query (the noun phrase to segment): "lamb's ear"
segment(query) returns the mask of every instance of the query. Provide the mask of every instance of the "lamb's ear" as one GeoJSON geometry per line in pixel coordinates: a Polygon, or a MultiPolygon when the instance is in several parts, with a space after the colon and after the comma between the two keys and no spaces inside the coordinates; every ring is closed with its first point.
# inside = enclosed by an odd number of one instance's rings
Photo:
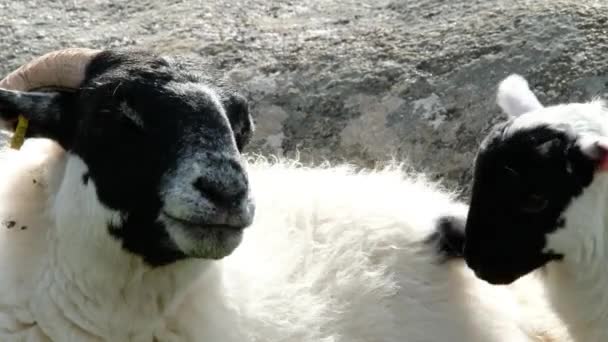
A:
{"type": "Polygon", "coordinates": [[[539,109],[543,107],[537,98],[530,89],[527,81],[521,76],[516,74],[512,74],[503,80],[498,87],[497,96],[497,103],[506,114],[511,117],[516,117],[527,112],[539,109]]]}
{"type": "Polygon", "coordinates": [[[603,172],[608,171],[608,137],[598,136],[586,136],[579,138],[578,143],[580,147],[582,152],[590,159],[596,162],[597,170],[603,172]]]}
{"type": "Polygon", "coordinates": [[[250,114],[248,101],[245,97],[238,93],[233,91],[225,91],[221,96],[221,100],[232,128],[239,151],[241,151],[249,142],[253,134],[254,128],[253,118],[250,114]]]}
{"type": "Polygon", "coordinates": [[[74,121],[70,104],[72,103],[73,94],[61,92],[26,92],[0,89],[0,127],[11,131],[15,129],[16,124],[19,115],[23,115],[29,122],[27,133],[26,137],[31,137],[36,136],[49,138],[57,141],[65,147],[72,138],[76,124],[74,121]]]}

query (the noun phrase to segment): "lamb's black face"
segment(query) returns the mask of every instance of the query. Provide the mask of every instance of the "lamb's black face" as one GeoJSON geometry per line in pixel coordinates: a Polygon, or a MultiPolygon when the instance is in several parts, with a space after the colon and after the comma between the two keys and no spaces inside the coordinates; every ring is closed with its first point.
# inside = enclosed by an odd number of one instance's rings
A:
{"type": "MultiPolygon", "coordinates": [[[[151,265],[161,265],[187,257],[218,259],[230,254],[240,243],[242,230],[252,223],[254,208],[250,195],[247,175],[240,157],[240,149],[246,145],[252,133],[252,122],[245,99],[232,91],[215,87],[163,60],[147,54],[103,52],[90,63],[82,89],[72,94],[56,94],[38,102],[43,104],[25,111],[30,117],[29,135],[43,136],[55,139],[72,155],[71,161],[82,164],[81,174],[65,176],[79,179],[82,188],[94,186],[99,201],[106,207],[120,214],[120,222],[108,223],[108,230],[129,251],[140,255],[151,265]]],[[[4,117],[18,112],[21,108],[3,111],[4,117]]],[[[23,104],[24,95],[10,103],[23,104]]]]}
{"type": "Polygon", "coordinates": [[[546,235],[565,225],[565,219],[562,214],[570,202],[582,192],[592,181],[596,164],[582,153],[574,137],[562,131],[546,126],[523,129],[511,134],[504,134],[510,123],[502,123],[484,140],[476,160],[471,201],[466,226],[465,258],[468,265],[481,278],[493,284],[507,284],[553,260],[559,260],[564,256],[547,248],[546,235]]]}

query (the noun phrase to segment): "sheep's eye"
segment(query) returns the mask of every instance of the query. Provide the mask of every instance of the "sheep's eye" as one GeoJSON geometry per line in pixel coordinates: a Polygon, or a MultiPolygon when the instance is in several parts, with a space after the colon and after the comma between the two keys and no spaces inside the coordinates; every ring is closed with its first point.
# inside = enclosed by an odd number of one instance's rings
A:
{"type": "Polygon", "coordinates": [[[548,200],[540,195],[536,194],[531,194],[524,199],[521,208],[522,211],[530,213],[536,213],[541,211],[545,209],[548,204],[548,200]]]}
{"type": "Polygon", "coordinates": [[[142,120],[137,112],[130,108],[126,102],[122,102],[121,104],[121,108],[123,113],[123,116],[132,124],[139,129],[143,129],[144,125],[142,120]]]}
{"type": "Polygon", "coordinates": [[[137,117],[127,116],[123,116],[122,120],[130,127],[137,131],[142,132],[143,132],[144,128],[144,126],[142,120],[137,117]]]}

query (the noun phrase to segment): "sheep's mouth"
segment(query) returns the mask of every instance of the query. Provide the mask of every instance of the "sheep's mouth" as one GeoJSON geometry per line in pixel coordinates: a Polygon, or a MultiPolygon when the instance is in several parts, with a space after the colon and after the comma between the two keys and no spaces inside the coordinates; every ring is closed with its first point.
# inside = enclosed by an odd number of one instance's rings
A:
{"type": "Polygon", "coordinates": [[[181,252],[190,257],[216,260],[221,259],[229,255],[240,245],[243,235],[244,227],[240,227],[223,224],[210,224],[203,220],[183,219],[162,211],[159,221],[163,223],[168,234],[173,242],[181,252]]]}
{"type": "Polygon", "coordinates": [[[162,214],[164,218],[187,227],[190,227],[200,229],[218,229],[237,230],[241,230],[245,228],[245,227],[231,225],[225,224],[211,224],[202,219],[190,218],[183,218],[175,216],[163,210],[162,214]]]}

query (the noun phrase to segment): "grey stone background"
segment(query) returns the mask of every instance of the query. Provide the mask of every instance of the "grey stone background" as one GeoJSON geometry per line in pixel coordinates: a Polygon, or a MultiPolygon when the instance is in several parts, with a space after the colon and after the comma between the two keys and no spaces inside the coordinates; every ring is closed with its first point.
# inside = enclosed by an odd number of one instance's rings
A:
{"type": "Polygon", "coordinates": [[[0,0],[0,71],[3,75],[33,57],[58,48],[75,46],[100,48],[134,46],[153,49],[163,54],[185,57],[196,67],[218,70],[249,97],[258,128],[255,140],[249,150],[283,156],[299,155],[304,162],[340,161],[347,160],[365,167],[373,167],[391,158],[406,159],[416,168],[443,179],[451,186],[462,186],[466,195],[472,160],[479,141],[492,124],[502,119],[494,100],[495,85],[508,74],[515,71],[527,77],[543,103],[584,100],[603,95],[608,85],[608,1],[598,0],[314,0],[199,0],[132,0],[124,1],[90,0],[55,1],[43,0],[0,0]]]}

